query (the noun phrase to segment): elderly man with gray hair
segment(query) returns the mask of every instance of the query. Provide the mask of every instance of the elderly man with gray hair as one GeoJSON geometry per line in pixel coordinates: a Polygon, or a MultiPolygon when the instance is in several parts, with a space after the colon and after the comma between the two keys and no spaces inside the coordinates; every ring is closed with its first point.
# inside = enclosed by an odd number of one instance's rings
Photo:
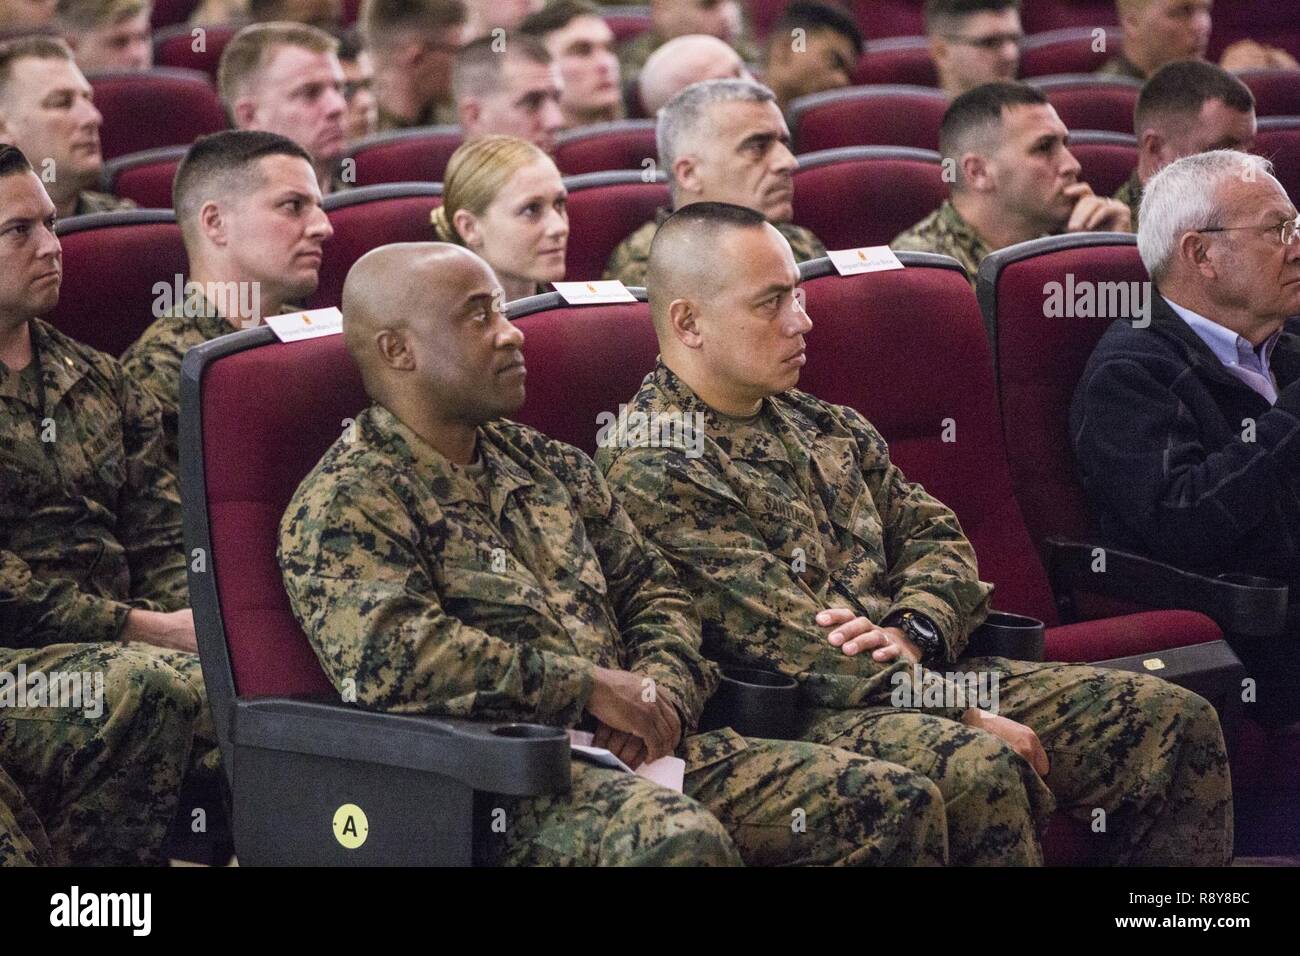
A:
{"type": "MultiPolygon", "coordinates": [[[[1072,442],[1088,495],[1106,541],[1203,574],[1242,572],[1300,584],[1300,337],[1286,322],[1300,313],[1300,248],[1296,207],[1273,175],[1268,160],[1235,151],[1216,150],[1176,160],[1148,180],[1140,208],[1139,251],[1154,283],[1149,314],[1116,321],[1102,337],[1077,386],[1070,415],[1072,442]]],[[[1266,726],[1283,727],[1300,719],[1300,647],[1292,640],[1231,639],[1257,689],[1248,712],[1266,726]]]]}
{"type": "Polygon", "coordinates": [[[826,255],[825,246],[810,231],[793,224],[793,173],[798,163],[790,149],[790,131],[770,89],[749,79],[718,79],[692,84],[673,97],[658,113],[656,132],[659,165],[668,175],[673,209],[660,209],[655,219],[636,230],[615,249],[607,264],[604,279],[619,279],[627,285],[644,285],[653,235],[672,212],[695,202],[725,202],[747,207],[763,214],[790,244],[798,262],[826,255]]]}

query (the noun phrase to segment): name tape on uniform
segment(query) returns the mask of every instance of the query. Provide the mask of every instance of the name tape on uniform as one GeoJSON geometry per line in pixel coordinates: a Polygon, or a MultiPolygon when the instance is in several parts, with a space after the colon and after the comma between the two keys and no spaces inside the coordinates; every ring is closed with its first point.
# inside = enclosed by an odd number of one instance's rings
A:
{"type": "Polygon", "coordinates": [[[604,280],[581,282],[557,282],[551,283],[569,305],[629,303],[636,302],[636,298],[620,280],[604,280]]]}
{"type": "Polygon", "coordinates": [[[877,246],[843,250],[828,251],[828,255],[840,275],[846,276],[870,272],[885,271],[904,268],[902,263],[888,246],[877,246]]]}
{"type": "Polygon", "coordinates": [[[342,333],[342,314],[337,306],[268,317],[266,323],[283,343],[342,333]]]}

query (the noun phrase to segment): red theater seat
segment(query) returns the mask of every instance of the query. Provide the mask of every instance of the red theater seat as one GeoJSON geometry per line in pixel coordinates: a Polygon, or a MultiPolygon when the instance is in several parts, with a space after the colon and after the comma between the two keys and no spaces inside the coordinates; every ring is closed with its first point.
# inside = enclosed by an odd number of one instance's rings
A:
{"type": "Polygon", "coordinates": [[[1295,56],[1300,57],[1300,26],[1297,22],[1294,0],[1232,0],[1215,4],[1213,11],[1213,30],[1207,55],[1217,62],[1225,48],[1238,40],[1252,39],[1258,42],[1283,48],[1295,56]]]}
{"type": "Polygon", "coordinates": [[[329,681],[291,611],[276,558],[279,520],[299,483],[368,402],[341,334],[282,345],[264,326],[205,343],[187,354],[182,371],[181,473],[187,547],[208,556],[205,570],[191,570],[190,591],[206,685],[231,785],[236,851],[242,864],[446,865],[471,863],[475,791],[539,796],[568,788],[568,740],[560,729],[369,712],[347,703],[329,681]],[[328,823],[343,804],[360,805],[369,822],[364,844],[345,850],[328,823]]]}
{"type": "Polygon", "coordinates": [[[794,100],[787,109],[796,151],[802,153],[847,146],[874,145],[899,145],[933,150],[938,148],[939,129],[949,101],[943,93],[933,88],[902,85],[852,87],[808,95],[794,100]]]}
{"type": "Polygon", "coordinates": [[[1068,148],[1082,166],[1081,178],[1089,183],[1095,193],[1104,196],[1110,196],[1128,180],[1137,165],[1138,152],[1136,138],[1130,134],[1093,130],[1072,130],[1068,148]]]}
{"type": "Polygon", "coordinates": [[[215,82],[222,53],[232,37],[239,31],[240,27],[235,25],[210,25],[199,28],[180,23],[154,32],[153,40],[154,62],[156,66],[193,69],[205,73],[215,82]],[[202,33],[196,36],[196,31],[201,29],[202,33]]]}
{"type": "Polygon", "coordinates": [[[430,218],[431,210],[441,203],[442,187],[436,183],[393,183],[358,188],[326,196],[323,204],[335,233],[325,244],[318,288],[307,304],[314,308],[340,305],[343,286],[348,270],[364,254],[374,248],[391,243],[434,241],[435,237],[430,218]]]}
{"type": "Polygon", "coordinates": [[[654,120],[638,119],[588,125],[564,132],[558,137],[554,158],[563,175],[571,175],[610,170],[642,170],[652,168],[657,156],[654,120]]]}
{"type": "Polygon", "coordinates": [[[449,159],[463,141],[460,127],[447,125],[422,127],[377,133],[357,142],[348,154],[355,163],[356,184],[361,187],[383,183],[425,182],[441,182],[449,159]]]}
{"type": "Polygon", "coordinates": [[[617,415],[620,403],[628,402],[657,361],[658,345],[643,290],[637,290],[638,304],[569,306],[554,292],[515,301],[508,306],[508,315],[525,334],[524,348],[528,371],[525,405],[512,418],[593,455],[603,412],[617,415]]]}
{"type": "Polygon", "coordinates": [[[1026,81],[1044,92],[1066,126],[1071,129],[1105,130],[1131,134],[1134,126],[1134,113],[1141,84],[1137,81],[1119,77],[1084,75],[1061,75],[1030,78],[1026,81]]]}
{"type": "Polygon", "coordinates": [[[651,21],[648,6],[612,6],[602,9],[602,17],[613,32],[617,43],[623,43],[650,29],[651,21]]]}
{"type": "Polygon", "coordinates": [[[93,89],[95,105],[104,117],[100,132],[102,151],[105,159],[165,146],[188,145],[199,136],[227,128],[226,116],[209,77],[197,71],[158,66],[149,71],[122,71],[95,73],[87,77],[93,89]]]}
{"type": "MultiPolygon", "coordinates": [[[[1091,522],[1070,444],[1068,418],[1074,389],[1099,338],[1114,320],[1142,314],[1108,293],[1106,315],[1079,314],[1077,307],[1062,315],[1049,314],[1044,302],[1054,283],[1067,299],[1082,303],[1069,289],[1103,289],[1102,282],[1140,288],[1149,281],[1131,234],[1086,233],[1035,240],[1000,250],[983,260],[977,277],[983,318],[993,340],[1005,440],[1011,468],[1011,481],[1033,538],[1040,545],[1053,538],[1087,542],[1091,536],[1091,522]]],[[[1300,736],[1269,735],[1248,719],[1234,726],[1245,745],[1234,751],[1232,767],[1237,804],[1237,851],[1258,853],[1277,852],[1280,844],[1300,849],[1300,820],[1293,810],[1300,802],[1300,736]]],[[[1223,630],[1231,633],[1243,625],[1214,600],[1219,581],[1194,576],[1193,583],[1180,588],[1179,603],[1213,615],[1223,630]]],[[[1135,585],[1133,599],[1150,604],[1163,602],[1170,589],[1165,578],[1154,574],[1135,585]]],[[[1111,566],[1104,577],[1125,573],[1111,566]]],[[[1243,623],[1259,625],[1258,618],[1243,623]]]]}
{"type": "Polygon", "coordinates": [[[101,188],[106,192],[135,201],[141,208],[154,208],[169,209],[172,205],[172,187],[176,170],[189,147],[183,146],[169,146],[128,155],[106,162],[101,175],[101,188]]]}
{"type": "Polygon", "coordinates": [[[171,210],[149,209],[71,217],[58,222],[57,230],[63,252],[63,278],[58,305],[46,318],[62,332],[116,357],[132,344],[154,320],[155,283],[164,283],[169,291],[174,287],[176,277],[187,273],[187,259],[178,227],[171,210]]]}
{"type": "Polygon", "coordinates": [[[799,167],[794,176],[794,221],[812,231],[830,249],[842,249],[885,244],[937,208],[948,196],[948,184],[943,181],[940,155],[935,152],[904,147],[866,146],[823,151],[799,156],[799,167]]]}
{"type": "Polygon", "coordinates": [[[666,178],[661,171],[651,183],[644,181],[642,172],[632,171],[609,171],[566,177],[564,182],[568,192],[568,214],[570,229],[566,262],[566,279],[571,281],[599,279],[609,258],[620,242],[643,224],[654,219],[657,210],[671,204],[666,178]]]}
{"type": "Polygon", "coordinates": [[[937,73],[929,53],[929,40],[923,36],[890,37],[871,42],[858,60],[852,78],[855,85],[902,84],[936,87],[938,83],[937,73]]]}
{"type": "Polygon", "coordinates": [[[1271,160],[1275,167],[1275,174],[1293,201],[1300,201],[1300,116],[1260,118],[1254,152],[1271,160]]]}
{"type": "Polygon", "coordinates": [[[1275,116],[1291,116],[1300,115],[1300,70],[1261,70],[1243,72],[1238,76],[1251,90],[1256,100],[1256,112],[1258,117],[1275,116]]]}
{"type": "Polygon", "coordinates": [[[1023,5],[1021,14],[1024,30],[1033,33],[1071,27],[1116,26],[1117,20],[1114,0],[1034,0],[1023,5]]]}
{"type": "Polygon", "coordinates": [[[198,0],[155,0],[152,6],[151,24],[154,30],[187,21],[198,4],[198,0]]]}
{"type": "Polygon", "coordinates": [[[1023,46],[1020,70],[1021,77],[1027,77],[1057,74],[1083,74],[1095,72],[1119,49],[1121,38],[1118,29],[1090,26],[1066,28],[1028,35],[1023,46]],[[1100,38],[1094,31],[1098,29],[1103,29],[1100,38]]]}
{"type": "MultiPolygon", "coordinates": [[[[924,33],[923,4],[914,0],[853,0],[851,8],[859,28],[869,40],[902,36],[917,36],[924,33]]],[[[785,2],[779,5],[784,10],[785,2]]]]}

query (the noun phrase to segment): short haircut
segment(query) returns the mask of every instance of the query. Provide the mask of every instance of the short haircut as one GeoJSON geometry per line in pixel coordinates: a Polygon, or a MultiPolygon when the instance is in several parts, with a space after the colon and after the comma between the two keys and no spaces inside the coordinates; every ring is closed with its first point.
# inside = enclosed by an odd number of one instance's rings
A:
{"type": "Polygon", "coordinates": [[[453,96],[457,102],[466,97],[481,97],[495,92],[501,88],[507,62],[521,58],[536,64],[550,65],[553,58],[537,37],[515,32],[504,37],[504,51],[498,50],[499,41],[491,35],[480,37],[467,44],[457,55],[453,68],[452,82],[453,96]]]}
{"type": "Polygon", "coordinates": [[[462,0],[364,0],[358,19],[365,44],[373,50],[387,49],[399,40],[403,33],[410,31],[436,31],[463,24],[468,16],[462,0]]]}
{"type": "Polygon", "coordinates": [[[527,16],[519,26],[519,31],[524,34],[542,38],[550,33],[567,27],[573,20],[586,16],[598,18],[602,16],[600,8],[587,0],[555,0],[542,9],[527,16]]]}
{"type": "Polygon", "coordinates": [[[15,146],[9,145],[0,145],[0,178],[22,173],[33,172],[32,166],[22,151],[15,146]]]}
{"type": "Polygon", "coordinates": [[[1009,9],[1020,10],[1020,0],[926,0],[925,9],[925,28],[927,33],[933,33],[946,29],[951,29],[962,19],[973,14],[984,12],[999,12],[1009,9]]]}
{"type": "Polygon", "coordinates": [[[70,32],[83,33],[118,24],[152,9],[150,0],[58,0],[56,8],[56,20],[61,28],[70,32]]]}
{"type": "Polygon", "coordinates": [[[1248,169],[1255,176],[1274,174],[1272,163],[1263,157],[1234,150],[1213,150],[1179,159],[1158,171],[1144,186],[1138,218],[1137,242],[1140,256],[1152,279],[1158,282],[1166,275],[1177,253],[1180,238],[1187,231],[1222,227],[1228,211],[1219,207],[1219,191],[1222,184],[1230,180],[1240,181],[1248,169]]]}
{"type": "Polygon", "coordinates": [[[4,99],[9,84],[12,79],[15,64],[21,60],[31,58],[43,60],[64,60],[70,62],[76,62],[71,50],[62,40],[42,35],[31,35],[0,43],[0,102],[4,99]]]}
{"type": "Polygon", "coordinates": [[[762,228],[768,221],[763,214],[748,207],[722,202],[709,202],[688,203],[670,215],[656,230],[649,249],[646,282],[652,314],[658,330],[662,321],[663,311],[667,304],[659,293],[666,287],[672,291],[684,277],[671,248],[683,240],[680,236],[701,233],[707,234],[711,241],[725,229],[748,228],[762,228]]]}
{"type": "Polygon", "coordinates": [[[769,36],[774,37],[788,35],[792,30],[802,28],[807,33],[822,31],[832,31],[850,40],[856,54],[861,55],[864,49],[864,40],[861,32],[853,18],[840,7],[811,0],[794,0],[771,28],[769,36]]]}
{"type": "Polygon", "coordinates": [[[670,173],[684,143],[709,122],[705,112],[714,104],[739,102],[766,103],[775,101],[775,96],[769,88],[755,81],[735,78],[702,81],[692,84],[679,92],[659,110],[656,126],[656,143],[660,168],[670,173]]]}
{"type": "Polygon", "coordinates": [[[311,164],[311,157],[301,146],[281,135],[264,131],[228,130],[199,137],[189,149],[178,167],[173,185],[172,200],[176,218],[184,236],[188,237],[192,224],[205,202],[212,198],[250,190],[250,179],[255,179],[256,163],[264,157],[282,155],[300,158],[311,164]]]}
{"type": "Polygon", "coordinates": [[[1167,64],[1150,77],[1142,88],[1135,109],[1135,134],[1140,136],[1146,127],[1172,119],[1195,120],[1206,101],[1221,100],[1230,108],[1243,114],[1255,110],[1255,99],[1250,89],[1239,79],[1215,64],[1194,60],[1185,60],[1167,64]]]}
{"type": "MultiPolygon", "coordinates": [[[[997,139],[1006,109],[1018,106],[1045,105],[1050,101],[1041,90],[1022,82],[995,82],[978,86],[956,97],[945,112],[940,129],[939,150],[943,158],[959,161],[962,154],[997,139]]],[[[959,168],[956,186],[962,184],[959,168]]]]}
{"type": "Polygon", "coordinates": [[[227,44],[220,58],[217,80],[219,96],[229,111],[240,96],[245,94],[254,77],[266,66],[274,49],[286,46],[300,47],[316,53],[336,53],[339,42],[327,32],[309,25],[286,22],[270,22],[250,25],[240,30],[227,44]]]}

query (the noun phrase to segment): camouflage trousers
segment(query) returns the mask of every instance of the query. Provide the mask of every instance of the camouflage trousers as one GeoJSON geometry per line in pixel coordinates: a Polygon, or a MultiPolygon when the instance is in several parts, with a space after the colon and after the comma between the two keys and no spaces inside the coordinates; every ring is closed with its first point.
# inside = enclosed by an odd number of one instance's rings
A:
{"type": "Polygon", "coordinates": [[[944,798],[951,863],[959,865],[1000,864],[1039,865],[1042,861],[1041,837],[1056,808],[1086,825],[1096,844],[1090,860],[1101,865],[1226,865],[1232,857],[1232,798],[1227,756],[1217,715],[1209,703],[1192,692],[1155,677],[1080,665],[1036,664],[989,657],[964,659],[942,670],[997,676],[997,706],[988,710],[1033,728],[1048,755],[1050,768],[1045,780],[997,736],[955,721],[912,710],[882,706],[855,711],[815,710],[801,737],[909,767],[934,781],[944,798]]]}
{"type": "Polygon", "coordinates": [[[573,761],[571,791],[546,798],[488,797],[476,821],[476,862],[515,865],[875,865],[943,864],[947,850],[941,795],[929,780],[904,768],[832,748],[797,742],[745,739],[726,729],[688,738],[679,754],[687,763],[683,795],[634,775],[573,761]]]}
{"type": "Polygon", "coordinates": [[[0,649],[0,670],[17,676],[21,664],[27,674],[28,692],[22,706],[0,707],[0,761],[28,806],[16,808],[0,793],[11,815],[29,843],[47,843],[51,862],[61,865],[160,864],[159,848],[177,810],[181,783],[189,767],[216,768],[215,737],[196,655],[133,644],[54,644],[38,649],[0,649]],[[69,706],[67,699],[31,699],[32,675],[40,673],[48,683],[54,675],[82,674],[84,687],[102,687],[102,695],[87,689],[78,706],[69,706]],[[42,822],[47,842],[33,825],[42,822]]]}
{"type": "Polygon", "coordinates": [[[52,860],[49,844],[43,826],[17,786],[0,766],[0,867],[50,864],[52,860]]]}

